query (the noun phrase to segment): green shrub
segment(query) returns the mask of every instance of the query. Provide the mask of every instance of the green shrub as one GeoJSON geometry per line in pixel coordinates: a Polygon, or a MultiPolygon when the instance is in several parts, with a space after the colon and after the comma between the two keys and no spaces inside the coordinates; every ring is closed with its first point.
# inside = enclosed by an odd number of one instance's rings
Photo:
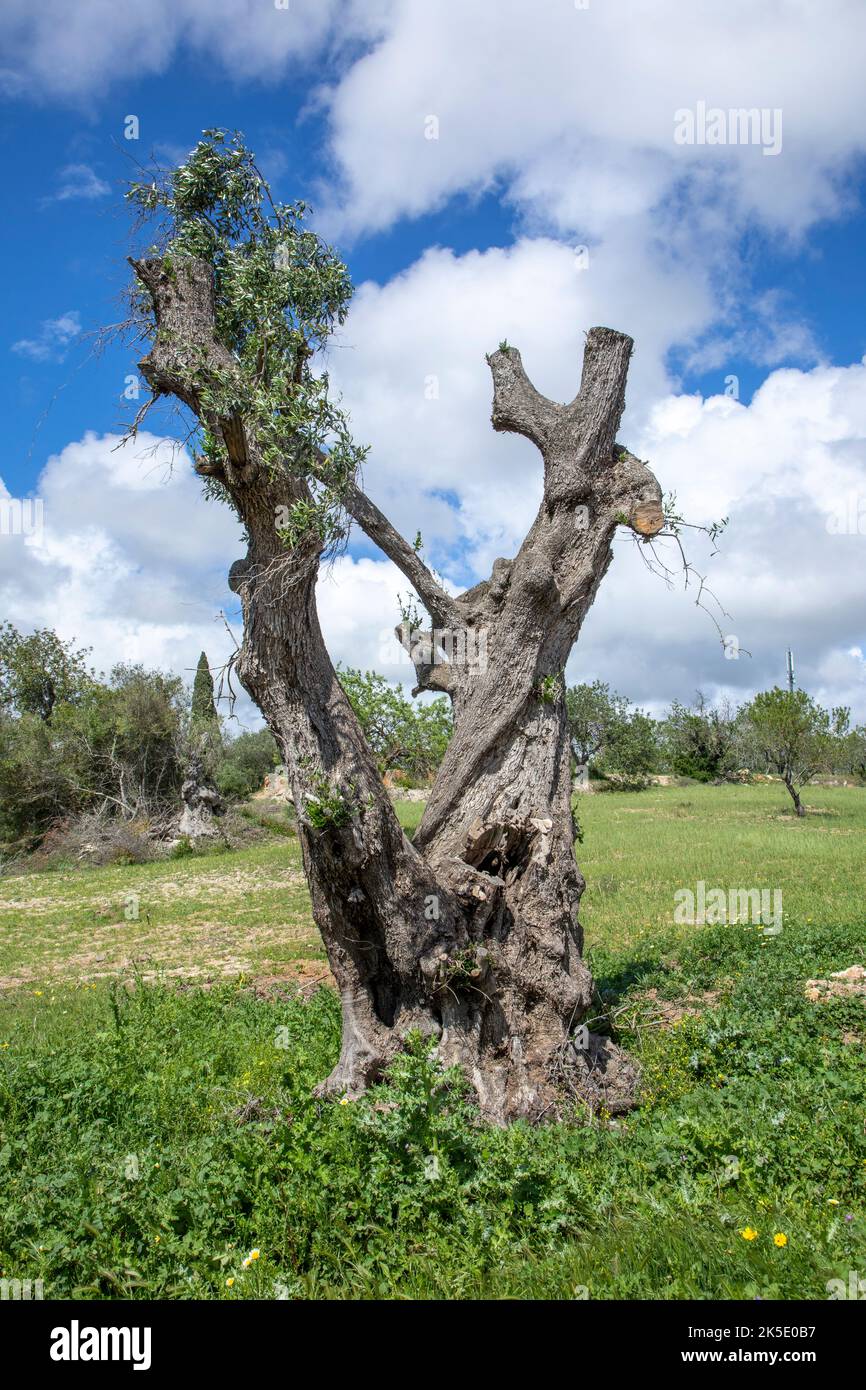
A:
{"type": "Polygon", "coordinates": [[[266,775],[272,772],[279,762],[279,754],[276,743],[268,728],[243,733],[225,745],[216,770],[216,783],[221,795],[227,799],[244,799],[262,787],[266,775]]]}

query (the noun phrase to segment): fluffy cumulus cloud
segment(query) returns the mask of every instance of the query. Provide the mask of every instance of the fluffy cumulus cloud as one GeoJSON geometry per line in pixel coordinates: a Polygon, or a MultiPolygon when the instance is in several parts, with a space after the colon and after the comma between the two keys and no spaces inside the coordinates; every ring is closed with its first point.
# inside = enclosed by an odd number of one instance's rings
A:
{"type": "Polygon", "coordinates": [[[415,677],[414,668],[396,638],[394,628],[400,620],[400,603],[411,590],[401,572],[389,561],[381,558],[344,556],[322,569],[317,590],[317,601],[323,631],[333,663],[365,670],[376,669],[390,680],[412,687],[415,677]]]}
{"type": "MultiPolygon", "coordinates": [[[[622,221],[639,217],[677,191],[677,226],[689,206],[708,204],[702,223],[708,237],[722,232],[733,210],[790,232],[837,208],[843,195],[837,178],[862,143],[863,92],[859,57],[866,31],[866,13],[856,0],[835,0],[819,7],[788,0],[764,7],[747,0],[683,5],[679,0],[610,0],[584,8],[556,0],[502,0],[495,7],[477,0],[443,0],[435,5],[409,1],[393,5],[382,40],[352,66],[332,95],[334,148],[346,178],[341,221],[349,227],[387,226],[399,215],[421,213],[459,191],[483,191],[497,183],[532,213],[561,228],[601,238],[622,221]],[[710,125],[700,120],[699,103],[708,111],[765,110],[765,140],[755,144],[680,144],[674,139],[676,112],[694,112],[696,142],[710,125]]],[[[729,141],[734,129],[726,119],[724,134],[729,141]]]]}
{"type": "Polygon", "coordinates": [[[9,94],[87,98],[119,79],[132,52],[138,77],[163,71],[178,51],[192,48],[237,78],[275,80],[299,60],[315,60],[316,98],[329,110],[341,189],[331,201],[334,224],[348,231],[390,226],[398,216],[421,214],[457,193],[500,188],[531,216],[559,229],[598,238],[671,199],[676,209],[664,233],[672,242],[699,229],[707,241],[724,240],[732,222],[755,217],[787,236],[844,204],[844,172],[863,145],[863,91],[860,56],[866,36],[866,11],[859,0],[826,0],[820,5],[784,0],[764,6],[749,1],[609,0],[584,6],[559,0],[286,0],[153,0],[146,6],[117,5],[108,0],[70,6],[65,0],[6,0],[0,20],[7,63],[0,76],[9,94]],[[694,114],[694,143],[677,143],[674,130],[691,134],[679,112],[694,114]],[[735,127],[727,113],[757,111],[758,123],[735,127]],[[723,127],[699,114],[724,111],[723,127]]]}
{"type": "MultiPolygon", "coordinates": [[[[676,491],[680,511],[699,524],[730,517],[719,553],[710,559],[698,533],[684,532],[684,545],[711,584],[699,608],[688,601],[698,596],[694,579],[684,594],[681,581],[670,589],[646,572],[637,546],[625,542],[591,612],[573,666],[603,671],[633,695],[650,703],[701,689],[740,698],[757,688],[784,682],[786,647],[793,647],[800,683],[826,702],[850,704],[862,720],[866,713],[866,667],[862,654],[866,625],[862,595],[866,547],[866,362],[845,368],[818,367],[808,371],[782,370],[772,373],[747,407],[725,397],[672,396],[657,403],[635,441],[636,449],[651,462],[664,487],[676,491]],[[723,635],[733,637],[727,657],[708,613],[714,613],[723,635]]],[[[675,568],[676,552],[668,541],[666,559],[675,568]]]]}
{"type": "Polygon", "coordinates": [[[238,526],[225,510],[204,502],[188,456],[167,442],[142,431],[135,442],[122,446],[119,436],[88,434],[49,459],[39,479],[38,496],[42,503],[42,528],[21,527],[25,534],[0,536],[0,584],[3,614],[22,628],[53,627],[66,639],[93,646],[93,664],[106,671],[119,661],[140,661],[188,674],[203,647],[215,658],[226,660],[232,645],[218,615],[235,603],[224,582],[228,566],[241,551],[238,526]]]}
{"type": "Polygon", "coordinates": [[[639,252],[625,265],[615,254],[601,253],[587,269],[567,244],[536,237],[512,247],[458,255],[432,248],[407,271],[381,287],[367,282],[357,293],[346,329],[330,355],[329,367],[348,404],[357,438],[373,445],[366,474],[371,493],[413,537],[419,526],[425,541],[455,558],[465,551],[470,568],[512,550],[523,533],[527,511],[538,500],[541,478],[538,456],[524,440],[492,434],[490,427],[490,379],[484,356],[504,340],[520,348],[525,367],[541,391],[554,399],[571,400],[579,384],[584,332],[598,322],[627,324],[640,346],[633,359],[629,395],[631,419],[639,420],[670,387],[663,361],[672,336],[686,336],[707,310],[706,292],[673,268],[654,285],[667,310],[664,319],[644,289],[650,273],[639,252]]]}
{"type": "Polygon", "coordinates": [[[864,150],[864,97],[856,53],[858,37],[866,37],[866,11],[852,0],[837,0],[819,9],[789,0],[765,8],[744,0],[683,5],[677,0],[612,0],[583,8],[556,0],[504,0],[496,5],[446,0],[439,4],[394,3],[381,36],[334,83],[327,98],[336,180],[321,190],[322,227],[338,239],[369,233],[443,207],[457,195],[476,197],[492,191],[509,205],[525,233],[564,239],[592,268],[605,261],[629,285],[631,302],[659,311],[688,368],[719,369],[737,353],[763,365],[818,360],[809,328],[796,321],[777,290],[758,297],[750,290],[751,268],[742,257],[741,235],[755,226],[786,244],[794,244],[820,218],[836,216],[851,204],[849,178],[864,150]],[[693,311],[685,325],[669,307],[670,281],[691,297],[693,311]],[[677,130],[695,142],[678,143],[677,130]]]}

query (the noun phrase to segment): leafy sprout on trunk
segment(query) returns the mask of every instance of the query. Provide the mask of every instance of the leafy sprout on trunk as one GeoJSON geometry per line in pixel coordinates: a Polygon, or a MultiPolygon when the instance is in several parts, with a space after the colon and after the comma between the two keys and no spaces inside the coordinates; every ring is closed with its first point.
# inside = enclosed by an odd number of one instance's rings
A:
{"type": "MultiPolygon", "coordinates": [[[[177,168],[131,184],[126,195],[156,235],[149,255],[161,258],[165,272],[176,280],[178,262],[187,257],[206,263],[212,269],[216,336],[232,357],[232,370],[222,370],[202,349],[190,351],[181,365],[187,391],[196,401],[195,449],[209,495],[232,501],[222,479],[227,459],[226,443],[215,422],[242,416],[254,434],[262,462],[273,478],[285,474],[306,482],[312,501],[294,510],[283,537],[290,547],[311,533],[325,546],[340,539],[345,531],[344,495],[367,451],[353,442],[346,414],[331,396],[327,370],[314,370],[336,329],[345,321],[352,290],[348,269],[337,253],[306,224],[310,210],[305,202],[277,203],[240,134],[212,128],[177,168]]],[[[150,298],[139,278],[132,292],[134,317],[147,336],[156,336],[150,298]]]]}

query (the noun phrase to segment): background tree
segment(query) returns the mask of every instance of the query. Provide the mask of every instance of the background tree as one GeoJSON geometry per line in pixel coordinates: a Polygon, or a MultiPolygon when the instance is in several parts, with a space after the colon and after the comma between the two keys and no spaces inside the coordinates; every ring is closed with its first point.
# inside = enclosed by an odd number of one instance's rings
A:
{"type": "Polygon", "coordinates": [[[703,782],[715,781],[731,771],[736,760],[737,720],[727,701],[712,706],[698,690],[694,706],[688,707],[674,701],[665,721],[663,735],[670,767],[677,775],[703,782]]]}
{"type": "Polygon", "coordinates": [[[450,705],[441,697],[424,704],[413,703],[405,697],[401,686],[393,687],[384,677],[373,671],[364,672],[351,668],[339,668],[338,674],[382,774],[392,769],[402,769],[415,781],[425,780],[441,763],[453,726],[450,705]]]}
{"type": "Polygon", "coordinates": [[[566,692],[566,705],[569,733],[576,762],[586,767],[598,757],[609,740],[614,726],[627,718],[628,700],[612,691],[607,684],[598,680],[590,684],[580,684],[569,688],[566,692]]]}
{"type": "Polygon", "coordinates": [[[304,204],[276,204],[242,139],[210,131],[177,170],[131,187],[130,198],[156,225],[157,245],[134,263],[137,319],[150,347],[139,366],[154,395],[172,396],[190,412],[198,472],[243,522],[248,550],[229,572],[243,611],[244,635],[235,670],[273,732],[287,766],[314,915],[341,993],[343,1024],[341,1054],[321,1093],[360,1094],[414,1031],[437,1038],[442,1062],[464,1065],[485,1116],[494,1121],[555,1114],[566,1085],[588,1102],[616,1111],[631,1103],[637,1079],[633,1064],[606,1036],[590,1035],[589,1047],[576,1046],[573,1032],[590,1010],[594,984],[583,959],[578,907],[584,884],[574,859],[569,742],[562,671],[609,562],[618,525],[650,538],[665,526],[660,487],[649,468],[616,441],[633,342],[623,333],[596,327],[586,335],[580,390],[568,405],[547,399],[529,382],[518,351],[505,342],[491,356],[494,430],[520,433],[538,447],[545,471],[542,503],[516,556],[496,559],[489,578],[455,598],[357,484],[361,459],[316,355],[346,316],[351,289],[346,266],[306,225],[304,204]],[[348,513],[409,579],[425,612],[400,629],[416,668],[417,689],[446,693],[453,703],[454,729],[413,842],[402,831],[363,731],[325,649],[316,608],[316,581],[322,553],[345,540],[348,513]],[[486,660],[476,659],[484,632],[486,660]]]}
{"type": "Polygon", "coordinates": [[[54,757],[50,726],[36,714],[26,713],[16,718],[6,709],[0,709],[0,843],[9,844],[37,835],[69,807],[69,790],[63,771],[54,757]]]}
{"type": "Polygon", "coordinates": [[[199,656],[190,702],[189,717],[182,722],[178,758],[185,771],[180,791],[183,805],[179,827],[180,835],[196,837],[215,833],[214,817],[223,813],[224,806],[217,783],[219,766],[223,755],[223,743],[220,721],[214,701],[214,685],[205,651],[199,656]]]}
{"type": "Polygon", "coordinates": [[[193,721],[205,725],[219,725],[219,720],[214,697],[214,685],[206,653],[202,651],[199,658],[194,679],[191,703],[191,717],[193,721]]]}
{"type": "Polygon", "coordinates": [[[216,785],[221,795],[228,799],[243,799],[262,787],[265,778],[280,763],[280,754],[273,736],[267,727],[259,730],[242,732],[235,738],[223,744],[222,752],[216,771],[216,785]]]}
{"type": "Polygon", "coordinates": [[[624,715],[615,719],[610,726],[602,752],[595,765],[601,774],[624,789],[635,790],[646,787],[659,765],[659,741],[656,721],[639,709],[627,709],[624,715]]]}
{"type": "Polygon", "coordinates": [[[743,709],[742,714],[746,735],[771,769],[781,776],[792,798],[797,816],[806,815],[799,793],[819,771],[826,769],[833,756],[835,742],[847,729],[848,711],[840,707],[828,712],[801,690],[790,691],[775,687],[769,691],[760,693],[743,709]]]}
{"type": "Polygon", "coordinates": [[[39,629],[28,635],[22,635],[10,622],[0,624],[0,703],[17,714],[32,714],[49,723],[57,702],[73,702],[81,698],[90,685],[91,673],[85,665],[88,649],[74,649],[71,643],[62,641],[53,630],[39,629]]]}
{"type": "Polygon", "coordinates": [[[847,729],[839,738],[838,770],[852,774],[862,780],[866,780],[866,726],[861,725],[851,729],[847,729]]]}
{"type": "Polygon", "coordinates": [[[183,683],[179,678],[136,665],[117,665],[107,681],[88,674],[63,686],[55,682],[58,640],[53,633],[43,634],[38,648],[29,648],[29,663],[36,649],[44,654],[52,672],[42,680],[35,664],[28,671],[28,688],[38,691],[50,682],[67,697],[53,699],[50,720],[30,707],[17,714],[18,700],[6,704],[0,714],[0,840],[10,841],[41,835],[54,821],[86,810],[103,809],[126,819],[163,814],[176,804],[182,776],[178,748],[184,713],[183,683]]]}
{"type": "Polygon", "coordinates": [[[178,756],[187,773],[185,780],[208,790],[208,799],[217,791],[216,784],[217,770],[223,758],[223,739],[222,728],[214,697],[214,685],[206,653],[202,651],[198,661],[190,701],[188,717],[182,721],[178,756]]]}
{"type": "Polygon", "coordinates": [[[598,681],[571,687],[565,692],[569,734],[576,763],[581,766],[590,766],[598,775],[608,778],[611,784],[637,790],[646,785],[650,777],[658,769],[659,755],[658,736],[656,722],[641,711],[633,708],[627,698],[612,691],[606,683],[598,681]]]}
{"type": "Polygon", "coordinates": [[[103,762],[108,780],[118,789],[125,815],[149,811],[176,793],[181,768],[178,756],[178,732],[183,718],[184,686],[180,677],[146,669],[142,664],[120,664],[113,668],[110,679],[109,708],[110,747],[104,740],[103,762]]]}

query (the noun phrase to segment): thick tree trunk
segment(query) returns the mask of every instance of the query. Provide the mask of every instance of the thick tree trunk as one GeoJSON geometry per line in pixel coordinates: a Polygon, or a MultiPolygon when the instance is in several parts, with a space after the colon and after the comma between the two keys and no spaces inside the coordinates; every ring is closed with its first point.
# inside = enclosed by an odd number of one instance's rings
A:
{"type": "MultiPolygon", "coordinates": [[[[289,775],[314,913],[343,1002],[343,1035],[340,1059],[320,1090],[356,1096],[380,1073],[412,1030],[436,1037],[442,1060],[464,1066],[486,1118],[497,1123],[559,1114],[577,1099],[615,1113],[633,1103],[638,1074],[628,1058],[606,1038],[586,1032],[594,985],[583,959],[578,910],[584,883],[575,861],[564,679],[565,663],[611,558],[612,537],[621,522],[647,538],[662,528],[661,493],[650,469],[615,443],[632,342],[607,328],[588,334],[580,393],[567,407],[542,398],[527,379],[517,350],[504,347],[489,359],[494,381],[493,428],[519,432],[537,444],[545,462],[544,501],[517,556],[495,561],[491,578],[456,599],[450,597],[373,503],[354,487],[347,496],[348,511],[413,582],[431,617],[431,634],[401,631],[415,663],[419,688],[447,691],[454,704],[455,730],[413,844],[404,835],[323,643],[315,605],[318,547],[285,549],[276,533],[276,510],[304,493],[304,484],[267,473],[241,420],[207,422],[223,431],[229,459],[220,477],[247,528],[248,555],[232,567],[231,582],[243,605],[244,640],[236,671],[279,742],[289,775]]],[[[152,296],[160,334],[141,368],[155,389],[173,391],[196,410],[195,394],[181,380],[177,343],[196,343],[227,368],[214,334],[207,268],[191,260],[167,275],[157,260],[135,265],[152,296]]]]}

